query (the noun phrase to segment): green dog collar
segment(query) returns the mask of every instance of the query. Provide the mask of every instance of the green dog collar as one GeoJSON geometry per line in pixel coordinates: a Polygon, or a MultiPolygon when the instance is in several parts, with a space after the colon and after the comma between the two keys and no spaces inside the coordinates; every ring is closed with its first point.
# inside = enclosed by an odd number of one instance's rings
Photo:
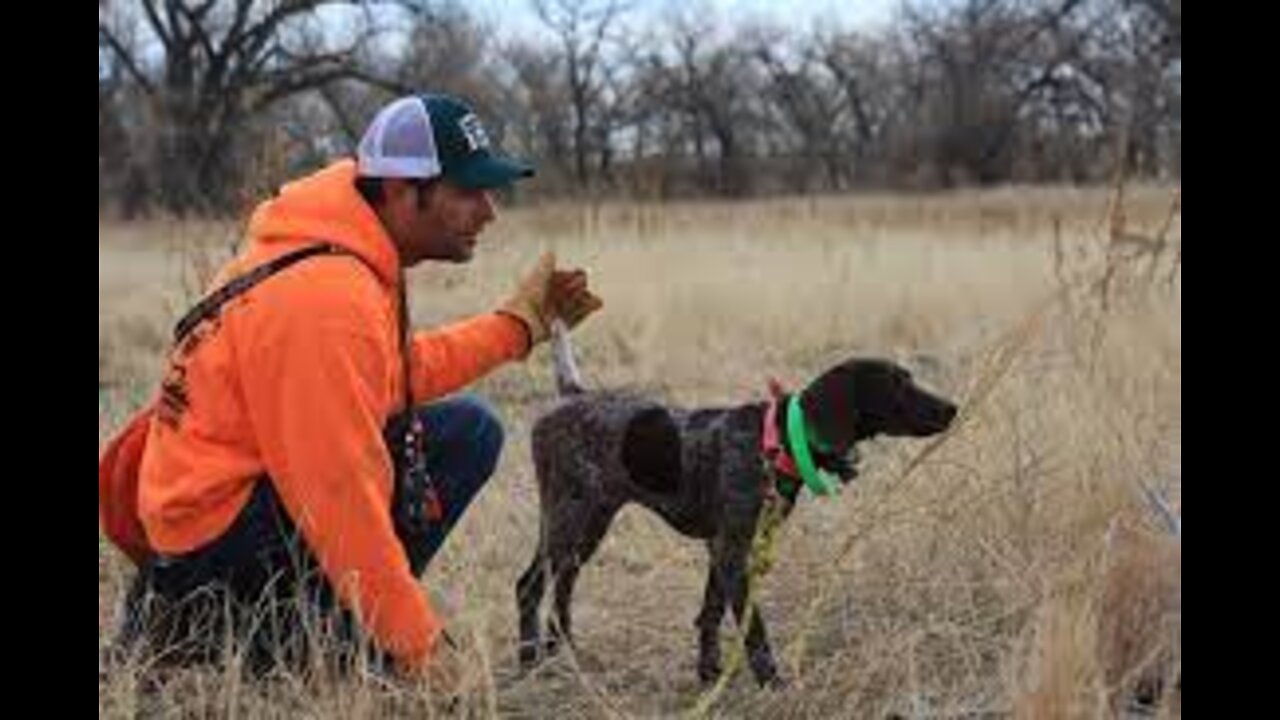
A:
{"type": "Polygon", "coordinates": [[[789,399],[787,414],[787,427],[790,450],[805,486],[815,495],[826,496],[834,494],[837,484],[831,473],[816,467],[811,454],[807,428],[798,394],[789,399]]]}

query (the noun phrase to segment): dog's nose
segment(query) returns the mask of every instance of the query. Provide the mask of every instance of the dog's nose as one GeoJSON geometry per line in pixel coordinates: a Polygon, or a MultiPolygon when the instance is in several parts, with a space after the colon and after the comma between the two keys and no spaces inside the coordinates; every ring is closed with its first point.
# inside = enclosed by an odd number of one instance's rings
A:
{"type": "Polygon", "coordinates": [[[945,403],[942,408],[941,415],[942,423],[945,427],[949,427],[957,413],[957,407],[951,403],[945,403]]]}

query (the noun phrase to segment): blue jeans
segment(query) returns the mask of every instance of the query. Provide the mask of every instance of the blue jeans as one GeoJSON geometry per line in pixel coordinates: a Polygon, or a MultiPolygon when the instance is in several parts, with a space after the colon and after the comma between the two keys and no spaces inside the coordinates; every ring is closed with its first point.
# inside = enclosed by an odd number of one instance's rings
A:
{"type": "Polygon", "coordinates": [[[494,471],[504,440],[503,429],[493,410],[481,399],[467,395],[427,405],[416,409],[427,428],[427,469],[440,494],[444,512],[442,522],[430,524],[423,542],[406,548],[412,570],[418,577],[422,574],[466,509],[494,471]]]}
{"type": "MultiPolygon", "coordinates": [[[[228,531],[207,545],[184,555],[157,557],[140,569],[129,591],[119,643],[126,648],[142,639],[176,663],[218,661],[224,652],[223,640],[230,633],[244,644],[247,668],[260,672],[281,661],[293,665],[307,662],[310,651],[307,629],[317,618],[329,624],[343,644],[343,659],[354,659],[359,635],[352,615],[336,603],[335,594],[282,506],[270,478],[263,478],[228,531]]],[[[441,497],[444,517],[405,548],[413,572],[419,576],[493,472],[503,444],[503,429],[492,408],[474,396],[461,396],[415,408],[428,428],[427,467],[441,497]]]]}

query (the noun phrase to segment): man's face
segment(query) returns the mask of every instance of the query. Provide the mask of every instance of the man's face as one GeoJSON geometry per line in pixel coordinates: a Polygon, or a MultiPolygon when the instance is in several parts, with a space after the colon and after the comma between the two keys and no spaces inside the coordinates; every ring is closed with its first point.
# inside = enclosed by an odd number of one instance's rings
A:
{"type": "Polygon", "coordinates": [[[400,198],[402,235],[398,238],[402,264],[407,267],[427,259],[463,263],[472,258],[478,237],[487,225],[496,218],[496,211],[490,190],[461,188],[444,179],[424,189],[408,184],[400,198]]]}

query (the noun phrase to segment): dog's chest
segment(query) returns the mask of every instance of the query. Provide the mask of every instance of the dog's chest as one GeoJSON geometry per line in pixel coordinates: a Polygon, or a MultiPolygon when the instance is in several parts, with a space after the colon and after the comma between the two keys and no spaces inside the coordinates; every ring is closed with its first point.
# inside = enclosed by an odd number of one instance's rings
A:
{"type": "Polygon", "coordinates": [[[728,506],[749,504],[759,497],[759,485],[763,477],[758,445],[759,431],[750,427],[749,420],[740,416],[741,408],[692,411],[674,415],[680,429],[682,473],[676,514],[687,517],[686,524],[699,526],[700,534],[715,532],[728,506]]]}

